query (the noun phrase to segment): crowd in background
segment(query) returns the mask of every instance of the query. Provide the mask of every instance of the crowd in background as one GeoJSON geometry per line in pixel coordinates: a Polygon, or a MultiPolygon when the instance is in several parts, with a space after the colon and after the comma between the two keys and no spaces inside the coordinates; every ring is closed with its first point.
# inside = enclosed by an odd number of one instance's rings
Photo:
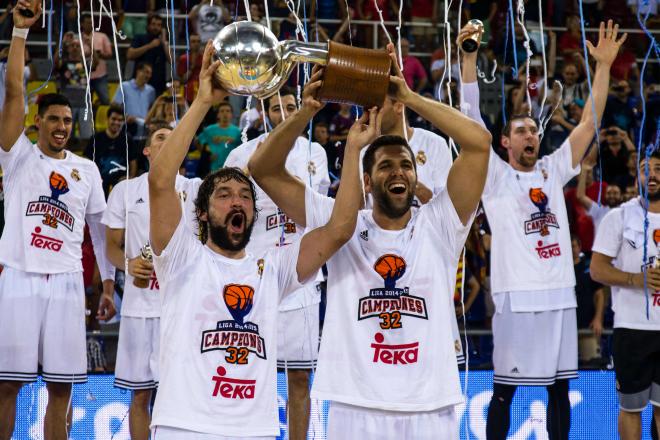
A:
{"type": "MultiPolygon", "coordinates": [[[[112,0],[117,24],[130,47],[116,52],[110,19],[89,16],[89,0],[78,2],[55,0],[50,24],[56,30],[49,41],[41,28],[34,30],[53,46],[32,46],[25,69],[26,87],[32,92],[25,108],[35,107],[41,93],[59,91],[71,101],[76,127],[70,149],[95,161],[101,173],[106,195],[119,180],[149,171],[142,149],[150,126],[166,123],[174,127],[195,96],[204,45],[226,25],[249,15],[242,3],[202,0],[173,1],[155,0],[112,0]],[[35,70],[34,60],[38,58],[52,63],[46,79],[35,70]],[[118,55],[123,82],[112,80],[118,55]],[[188,12],[188,20],[167,20],[170,14],[188,12]],[[149,15],[131,16],[146,11],[149,15]]],[[[508,116],[529,112],[542,123],[543,137],[541,155],[552,153],[568,136],[580,119],[590,93],[588,78],[593,67],[584,57],[579,14],[575,0],[554,0],[539,11],[537,1],[525,1],[525,27],[510,21],[508,1],[467,0],[460,11],[464,21],[475,18],[483,21],[485,30],[479,61],[483,118],[493,135],[495,152],[503,155],[498,136],[508,116]],[[539,33],[538,22],[563,29],[539,33]],[[524,44],[528,35],[531,54],[530,60],[524,44]]],[[[651,62],[642,76],[642,62],[649,43],[646,35],[632,34],[612,67],[610,94],[598,136],[579,177],[566,187],[566,200],[572,230],[579,328],[589,330],[580,335],[580,358],[586,365],[603,366],[609,362],[609,338],[601,333],[613,324],[607,288],[594,283],[589,276],[589,258],[595,230],[604,211],[636,196],[637,150],[658,142],[658,122],[660,118],[660,65],[651,62]]],[[[401,29],[401,54],[404,76],[411,88],[427,96],[460,106],[460,57],[454,41],[445,46],[442,30],[433,26],[445,20],[444,2],[437,0],[404,1],[402,19],[423,25],[401,29]]],[[[223,165],[232,148],[269,130],[269,112],[292,113],[296,105],[272,99],[263,101],[234,96],[209,112],[180,168],[183,175],[203,177],[223,165]]],[[[318,0],[297,13],[300,18],[310,18],[304,24],[309,40],[330,40],[367,47],[388,42],[382,28],[369,25],[350,24],[350,20],[378,20],[377,3],[385,21],[398,20],[398,2],[354,0],[345,4],[336,0],[318,0]],[[316,19],[334,19],[338,22],[320,24],[316,19]]],[[[486,217],[480,214],[471,231],[457,278],[456,314],[467,329],[489,329],[493,308],[488,291],[490,234],[486,217]]],[[[347,104],[328,104],[317,117],[307,135],[326,150],[333,195],[340,184],[344,141],[358,109],[347,104]]],[[[658,29],[657,1],[651,1],[639,12],[635,0],[583,1],[586,28],[611,17],[624,28],[639,28],[637,13],[648,16],[647,27],[658,29]]],[[[297,19],[283,0],[268,3],[270,17],[284,18],[272,21],[272,29],[280,40],[301,38],[297,19]]],[[[86,241],[84,257],[89,310],[95,310],[99,282],[90,241],[86,241]]],[[[490,366],[492,343],[489,336],[473,336],[469,339],[471,366],[490,366]]],[[[110,350],[95,339],[90,339],[90,369],[103,370],[112,366],[102,355],[110,350]]],[[[267,25],[264,4],[256,1],[249,6],[250,19],[267,25]]],[[[0,40],[11,38],[11,16],[0,12],[0,40]]],[[[0,111],[4,95],[4,71],[8,47],[0,50],[0,111]]],[[[427,122],[408,112],[409,125],[434,130],[427,122]]],[[[301,66],[288,81],[291,86],[303,85],[304,73],[301,66]]],[[[447,13],[448,21],[456,24],[459,11],[456,4],[447,13]]],[[[26,122],[27,135],[35,133],[30,115],[26,122]]],[[[393,39],[397,36],[395,26],[385,26],[393,39]]],[[[98,323],[90,322],[89,329],[98,329],[98,323]]]]}

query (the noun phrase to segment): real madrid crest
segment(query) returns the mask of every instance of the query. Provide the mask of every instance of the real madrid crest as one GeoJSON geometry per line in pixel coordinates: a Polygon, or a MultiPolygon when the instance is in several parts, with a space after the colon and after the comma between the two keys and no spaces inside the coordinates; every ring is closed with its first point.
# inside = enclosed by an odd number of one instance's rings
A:
{"type": "Polygon", "coordinates": [[[416,157],[416,161],[418,165],[424,165],[427,161],[427,157],[424,151],[420,150],[417,154],[416,157]]]}
{"type": "Polygon", "coordinates": [[[316,166],[314,162],[312,161],[311,160],[308,164],[308,171],[311,175],[315,175],[316,173],[316,166]]]}
{"type": "Polygon", "coordinates": [[[187,199],[187,193],[186,191],[182,191],[178,193],[180,198],[184,203],[187,199]]]}
{"type": "Polygon", "coordinates": [[[258,275],[261,276],[263,275],[264,265],[265,265],[264,260],[265,259],[260,259],[257,261],[258,271],[258,275]]]}
{"type": "Polygon", "coordinates": [[[70,176],[76,181],[80,181],[80,175],[78,170],[74,168],[71,172],[70,176]]]}

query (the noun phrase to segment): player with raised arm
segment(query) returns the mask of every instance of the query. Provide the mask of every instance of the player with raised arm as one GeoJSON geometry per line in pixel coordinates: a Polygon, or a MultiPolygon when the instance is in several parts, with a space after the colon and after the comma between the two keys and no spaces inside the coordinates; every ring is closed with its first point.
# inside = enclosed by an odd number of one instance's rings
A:
{"type": "Polygon", "coordinates": [[[44,435],[47,440],[66,439],[68,435],[67,413],[73,384],[87,381],[85,301],[81,259],[85,222],[89,225],[97,261],[103,281],[103,291],[99,308],[99,319],[108,319],[114,315],[114,268],[105,260],[103,227],[100,221],[106,205],[99,171],[95,164],[66,150],[72,131],[73,118],[69,101],[63,95],[51,94],[42,96],[34,123],[38,129],[38,141],[34,146],[24,134],[25,105],[23,79],[25,44],[29,28],[39,19],[42,10],[39,3],[34,17],[26,18],[18,10],[31,7],[29,1],[19,0],[13,11],[14,28],[7,64],[5,106],[0,118],[0,164],[4,175],[5,207],[5,226],[0,242],[0,265],[4,266],[0,279],[0,440],[9,440],[14,429],[17,396],[23,384],[37,380],[39,367],[48,392],[48,403],[44,420],[44,435]]]}
{"type": "MultiPolygon", "coordinates": [[[[487,179],[482,200],[492,233],[491,262],[491,289],[496,310],[493,320],[494,354],[494,390],[488,411],[487,436],[489,440],[506,439],[510,423],[510,405],[518,385],[546,386],[549,398],[546,423],[550,439],[567,439],[570,429],[569,379],[577,377],[577,334],[575,282],[569,227],[563,192],[564,185],[578,174],[580,164],[595,134],[595,126],[599,125],[607,99],[610,68],[626,35],[617,40],[618,28],[609,21],[607,27],[601,22],[597,47],[587,42],[590,52],[597,62],[593,85],[593,101],[588,99],[580,122],[557,151],[539,160],[539,126],[529,115],[510,115],[499,142],[507,150],[508,162],[503,161],[495,154],[491,154],[487,179]]],[[[483,125],[480,113],[476,66],[477,52],[463,54],[462,84],[463,105],[470,117],[483,125]]],[[[458,41],[479,30],[469,23],[459,32],[458,41]]]]}
{"type": "MultiPolygon", "coordinates": [[[[415,157],[404,138],[397,136],[381,136],[368,147],[363,160],[365,189],[374,197],[373,210],[360,210],[355,234],[328,262],[328,303],[317,372],[312,390],[312,398],[331,400],[328,424],[328,439],[457,439],[458,429],[454,408],[462,399],[451,328],[452,295],[458,259],[469,230],[485,182],[491,138],[488,132],[455,109],[411,92],[397,66],[397,74],[390,78],[390,96],[414,111],[453,138],[461,147],[461,153],[451,167],[446,188],[418,210],[412,209],[417,180],[415,157]]],[[[323,107],[316,99],[308,99],[298,113],[281,124],[277,138],[269,137],[250,159],[249,169],[258,184],[295,222],[312,229],[326,222],[338,203],[315,193],[286,171],[285,162],[297,136],[312,116],[323,107]]],[[[355,172],[344,168],[340,190],[357,183],[345,179],[355,172]]],[[[305,86],[309,97],[313,97],[322,81],[314,81],[305,86]]],[[[396,67],[396,57],[391,46],[390,54],[396,67]]]]}
{"type": "MultiPolygon", "coordinates": [[[[257,215],[254,184],[239,168],[223,168],[206,177],[195,196],[196,215],[200,224],[201,240],[190,235],[176,189],[176,178],[193,136],[211,106],[222,101],[229,94],[211,82],[219,61],[211,62],[213,46],[209,42],[204,53],[198,95],[153,162],[149,173],[150,239],[162,297],[161,324],[160,381],[152,418],[153,436],[157,440],[198,438],[202,433],[207,440],[241,437],[273,438],[279,434],[276,375],[278,303],[288,294],[302,286],[301,282],[315,276],[322,264],[352,236],[361,199],[357,174],[360,149],[371,142],[379,132],[380,117],[373,108],[369,114],[369,126],[366,115],[352,127],[348,142],[345,168],[353,177],[337,196],[337,203],[328,220],[293,244],[258,256],[247,253],[246,248],[257,215]]],[[[278,127],[267,139],[278,139],[280,132],[278,127]]]]}

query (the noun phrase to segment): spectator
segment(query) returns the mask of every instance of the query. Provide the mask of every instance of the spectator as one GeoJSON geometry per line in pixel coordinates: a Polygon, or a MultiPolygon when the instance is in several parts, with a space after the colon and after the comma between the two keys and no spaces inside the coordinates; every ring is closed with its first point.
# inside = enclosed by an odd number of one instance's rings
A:
{"type": "Polygon", "coordinates": [[[325,150],[327,158],[328,171],[331,183],[328,193],[329,196],[334,197],[338,189],[344,153],[344,143],[339,141],[335,142],[331,142],[328,124],[324,122],[319,122],[314,125],[313,136],[313,141],[321,145],[325,150]]]}
{"type": "Polygon", "coordinates": [[[468,3],[469,6],[465,9],[466,19],[476,19],[481,20],[484,26],[484,32],[482,37],[482,41],[489,41],[491,34],[491,28],[498,10],[497,1],[493,0],[470,0],[468,3]]]}
{"type": "Polygon", "coordinates": [[[176,105],[175,104],[175,99],[172,95],[169,89],[158,97],[150,109],[145,120],[145,124],[150,130],[150,125],[155,121],[164,121],[172,128],[176,127],[180,115],[184,114],[187,108],[187,104],[182,95],[176,97],[176,105]]]}
{"type": "MultiPolygon", "coordinates": [[[[0,114],[4,106],[6,73],[8,53],[9,53],[9,46],[8,46],[0,50],[0,114]]],[[[27,48],[25,48],[25,54],[24,81],[25,111],[26,115],[28,112],[28,100],[27,102],[28,95],[26,91],[27,89],[28,81],[34,77],[33,68],[27,48]]],[[[33,121],[27,121],[30,123],[33,121]]]]}
{"type": "Polygon", "coordinates": [[[560,146],[579,122],[582,116],[584,105],[583,99],[576,99],[568,105],[566,110],[558,108],[552,116],[551,120],[552,124],[549,128],[548,133],[549,141],[551,145],[550,151],[546,151],[546,153],[550,153],[560,146]]]}
{"type": "Polygon", "coordinates": [[[86,114],[88,109],[86,97],[87,75],[84,67],[82,51],[80,41],[72,32],[68,32],[63,36],[62,43],[62,57],[56,56],[54,62],[59,80],[59,87],[60,93],[68,99],[71,105],[72,112],[72,116],[78,127],[78,137],[85,142],[93,135],[93,120],[91,111],[86,114]]]}
{"type": "Polygon", "coordinates": [[[639,78],[639,70],[637,66],[635,54],[625,46],[622,46],[622,50],[620,51],[611,68],[611,73],[612,81],[621,80],[627,80],[635,83],[639,78]]]}
{"type": "Polygon", "coordinates": [[[193,25],[194,31],[200,36],[202,45],[205,45],[208,40],[212,40],[221,29],[229,22],[230,18],[229,12],[223,4],[221,0],[201,0],[201,2],[192,8],[188,17],[193,25]]]}
{"type": "Polygon", "coordinates": [[[93,141],[88,144],[84,156],[94,161],[99,169],[103,183],[103,187],[106,198],[114,185],[128,176],[131,178],[137,176],[137,165],[138,153],[137,148],[131,136],[127,134],[123,106],[114,104],[107,109],[107,128],[103,131],[95,133],[93,141]]]}
{"type": "Polygon", "coordinates": [[[90,14],[84,14],[81,19],[80,25],[82,33],[82,40],[86,58],[91,60],[91,65],[90,86],[97,94],[102,105],[106,105],[110,103],[108,87],[107,64],[105,60],[111,59],[113,55],[111,42],[106,34],[102,32],[94,32],[92,18],[90,14]],[[91,52],[93,46],[94,53],[91,52]]]}
{"type": "Polygon", "coordinates": [[[196,95],[199,84],[199,75],[201,68],[203,52],[199,34],[191,34],[189,37],[189,52],[182,54],[179,58],[177,66],[177,74],[181,79],[185,85],[184,95],[187,102],[191,104],[196,95]]]}
{"type": "MultiPolygon", "coordinates": [[[[562,70],[563,88],[563,104],[566,109],[570,104],[577,99],[579,99],[585,102],[589,95],[588,85],[587,81],[580,81],[580,71],[577,64],[573,63],[565,63],[562,70]]],[[[583,59],[580,55],[576,58],[583,59]]]]}
{"type": "Polygon", "coordinates": [[[600,135],[601,143],[601,154],[602,176],[603,180],[609,184],[615,182],[618,177],[628,173],[627,165],[630,152],[635,151],[635,147],[627,133],[620,128],[615,126],[611,126],[606,129],[601,131],[600,135]]]}
{"type": "MultiPolygon", "coordinates": [[[[447,82],[451,80],[451,82],[458,82],[460,75],[460,68],[458,58],[458,50],[455,42],[451,42],[451,58],[452,58],[450,71],[446,73],[446,56],[444,48],[438,48],[432,55],[432,61],[430,69],[431,73],[431,78],[434,83],[435,97],[440,101],[444,102],[447,95],[447,82]]],[[[481,62],[481,57],[477,60],[481,62]]],[[[479,66],[482,67],[483,63],[479,66]]]]}
{"type": "Polygon", "coordinates": [[[567,17],[566,23],[567,31],[563,33],[558,42],[558,48],[559,52],[567,62],[572,62],[575,53],[579,54],[582,49],[582,41],[579,17],[575,15],[571,15],[567,17]]]}
{"type": "Polygon", "coordinates": [[[127,117],[126,122],[129,132],[135,136],[140,137],[144,137],[144,124],[150,108],[155,99],[156,95],[154,88],[148,82],[152,75],[152,65],[145,62],[141,62],[136,66],[135,73],[135,78],[129,81],[124,81],[117,90],[112,102],[120,104],[124,104],[127,117]]]}
{"type": "Polygon", "coordinates": [[[589,329],[593,331],[592,335],[579,334],[578,339],[579,360],[587,362],[601,359],[600,339],[602,335],[606,300],[606,295],[602,286],[591,279],[589,268],[590,261],[581,251],[581,244],[578,236],[572,235],[571,240],[574,267],[576,282],[575,291],[577,302],[577,310],[576,308],[578,330],[589,329]]]}
{"type": "Polygon", "coordinates": [[[418,93],[425,88],[428,82],[427,74],[420,60],[416,56],[409,55],[410,45],[409,41],[403,37],[400,42],[401,48],[401,52],[403,63],[403,74],[407,84],[410,89],[418,93]]]}
{"type": "Polygon", "coordinates": [[[262,4],[254,2],[250,4],[250,14],[253,21],[261,24],[265,26],[269,26],[264,13],[262,4]]]}
{"type": "Polygon", "coordinates": [[[415,41],[416,49],[426,51],[430,49],[434,39],[437,35],[437,25],[439,13],[439,0],[415,0],[415,6],[411,12],[411,16],[413,24],[431,24],[431,27],[413,26],[411,30],[412,35],[415,41]]]}
{"type": "Polygon", "coordinates": [[[625,189],[632,185],[636,187],[637,177],[637,157],[638,159],[637,151],[630,151],[628,159],[626,165],[627,173],[620,175],[615,178],[615,182],[619,187],[623,189],[624,194],[623,196],[625,199],[625,189]]]}
{"type": "Polygon", "coordinates": [[[135,36],[146,33],[147,29],[147,19],[141,14],[148,13],[152,13],[155,9],[155,0],[115,0],[116,5],[114,10],[117,14],[119,19],[119,24],[116,26],[121,29],[128,39],[133,39],[135,36]],[[125,16],[124,12],[133,13],[141,13],[137,16],[125,16]]]}
{"type": "Polygon", "coordinates": [[[613,81],[603,117],[603,126],[617,126],[626,132],[630,134],[635,127],[636,123],[636,112],[634,99],[630,97],[631,89],[628,80],[620,80],[615,82],[613,81]]]}
{"type": "Polygon", "coordinates": [[[211,157],[210,171],[212,172],[222,168],[229,153],[241,143],[240,140],[241,133],[238,127],[231,123],[233,119],[233,113],[231,105],[227,102],[221,102],[218,107],[217,112],[217,123],[206,127],[198,137],[198,143],[205,149],[209,150],[211,157]]]}
{"type": "Polygon", "coordinates": [[[638,188],[637,184],[633,184],[626,187],[624,193],[623,198],[623,202],[626,202],[638,196],[638,188]]]}
{"type": "Polygon", "coordinates": [[[146,62],[152,66],[153,70],[149,83],[154,88],[157,95],[159,95],[166,89],[166,79],[167,65],[170,60],[170,50],[167,38],[166,31],[163,27],[163,18],[155,14],[150,14],[148,18],[147,33],[138,35],[133,40],[126,54],[126,59],[135,61],[136,65],[146,62]]]}
{"type": "Polygon", "coordinates": [[[615,184],[607,185],[604,191],[604,199],[602,205],[597,201],[588,195],[586,191],[588,184],[589,177],[593,176],[595,161],[597,150],[592,147],[592,151],[590,151],[583,161],[580,176],[579,174],[576,192],[576,198],[592,219],[594,228],[597,229],[603,217],[612,209],[620,205],[623,200],[623,194],[621,188],[615,184]]]}
{"type": "Polygon", "coordinates": [[[353,108],[348,104],[340,104],[340,110],[332,118],[329,127],[330,141],[335,142],[341,141],[342,142],[346,140],[348,132],[354,120],[354,117],[351,110],[353,108]]]}

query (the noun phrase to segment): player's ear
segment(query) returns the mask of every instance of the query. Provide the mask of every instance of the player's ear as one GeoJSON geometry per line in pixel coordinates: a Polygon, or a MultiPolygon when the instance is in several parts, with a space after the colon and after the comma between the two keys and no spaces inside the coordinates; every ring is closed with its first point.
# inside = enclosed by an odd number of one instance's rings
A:
{"type": "Polygon", "coordinates": [[[363,175],[363,179],[365,191],[367,194],[371,193],[371,179],[368,173],[364,171],[363,175]]]}
{"type": "Polygon", "coordinates": [[[510,139],[507,137],[503,135],[501,137],[501,146],[507,149],[510,147],[510,139]]]}
{"type": "Polygon", "coordinates": [[[142,151],[144,156],[147,157],[151,156],[150,155],[150,147],[145,146],[142,151]]]}

